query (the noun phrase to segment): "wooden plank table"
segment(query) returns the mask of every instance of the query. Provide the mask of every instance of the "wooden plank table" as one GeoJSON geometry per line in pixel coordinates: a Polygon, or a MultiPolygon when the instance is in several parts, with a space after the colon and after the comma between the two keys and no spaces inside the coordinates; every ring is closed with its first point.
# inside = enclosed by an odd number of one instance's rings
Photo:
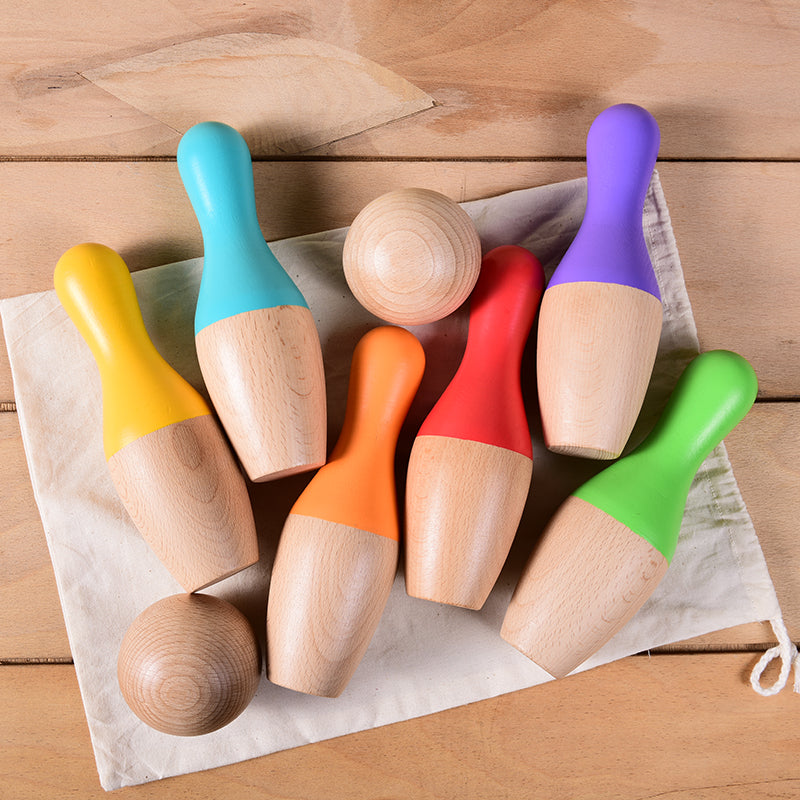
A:
{"type": "MultiPolygon", "coordinates": [[[[53,264],[66,248],[80,241],[104,241],[138,269],[201,255],[202,242],[174,165],[180,130],[222,108],[232,109],[252,147],[264,236],[270,240],[349,224],[366,201],[393,188],[415,185],[437,189],[460,201],[584,175],[584,133],[597,112],[614,102],[639,102],[657,117],[663,134],[658,168],[667,198],[702,348],[726,347],[749,357],[760,380],[759,402],[727,441],[731,462],[758,533],[792,639],[800,639],[800,548],[795,515],[800,507],[797,457],[800,452],[800,239],[795,231],[800,210],[800,9],[796,2],[547,2],[474,0],[405,4],[368,0],[224,3],[218,0],[124,2],[29,0],[0,10],[3,57],[0,67],[0,193],[4,234],[0,239],[0,296],[51,289],[53,264]],[[221,44],[237,57],[214,56],[221,44]]],[[[703,798],[800,797],[800,699],[789,691],[762,699],[747,684],[751,668],[775,637],[767,624],[751,624],[670,646],[561,681],[426,717],[226,767],[123,790],[122,797],[405,798],[703,798]]],[[[0,347],[0,744],[0,797],[101,797],[54,579],[23,453],[7,355],[0,347]]]]}

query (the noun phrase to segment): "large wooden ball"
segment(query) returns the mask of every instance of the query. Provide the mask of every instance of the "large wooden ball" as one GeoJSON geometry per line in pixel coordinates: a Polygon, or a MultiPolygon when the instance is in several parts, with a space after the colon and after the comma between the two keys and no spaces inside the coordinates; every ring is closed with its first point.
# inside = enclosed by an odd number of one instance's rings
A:
{"type": "Polygon", "coordinates": [[[347,282],[356,299],[368,310],[384,321],[401,325],[425,324],[440,319],[454,311],[467,299],[477,280],[481,263],[481,245],[475,226],[465,211],[451,199],[435,191],[418,188],[408,188],[390,192],[377,198],[363,208],[350,227],[344,244],[343,265],[347,282]]]}
{"type": "Polygon", "coordinates": [[[191,736],[209,733],[231,722],[245,709],[255,694],[261,675],[260,649],[251,625],[242,613],[229,603],[212,596],[197,594],[180,594],[165,598],[149,607],[135,619],[123,639],[118,660],[118,680],[123,697],[136,715],[154,729],[173,735],[191,736]]]}

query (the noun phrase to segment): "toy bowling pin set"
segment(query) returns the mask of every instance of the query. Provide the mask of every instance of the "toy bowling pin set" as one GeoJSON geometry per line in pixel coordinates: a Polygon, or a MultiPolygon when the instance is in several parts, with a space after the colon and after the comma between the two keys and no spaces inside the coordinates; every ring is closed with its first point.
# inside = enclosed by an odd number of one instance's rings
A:
{"type": "Polygon", "coordinates": [[[369,645],[394,583],[402,545],[407,593],[415,598],[480,610],[505,564],[529,497],[534,464],[521,378],[523,352],[538,312],[536,370],[544,443],[554,453],[613,462],[569,496],[549,522],[515,589],[499,635],[556,678],[572,672],[627,623],[657,585],[672,559],[691,482],[704,459],[747,413],[758,390],[753,370],[743,358],[726,350],[703,353],[685,369],[661,418],[642,444],[622,457],[650,381],[661,331],[662,303],[642,230],[643,206],[660,144],[655,118],[638,106],[622,103],[600,113],[587,137],[587,206],[579,231],[548,283],[536,255],[511,243],[481,255],[480,239],[470,218],[454,201],[428,189],[402,189],[379,197],[362,210],[347,233],[342,256],[343,274],[356,300],[381,321],[354,347],[343,428],[328,455],[326,393],[321,346],[308,302],[267,246],[259,228],[250,155],[242,135],[220,122],[201,122],[181,137],[177,166],[202,232],[204,261],[195,319],[196,352],[211,405],[167,364],[148,338],[128,268],[118,254],[101,244],[82,244],[68,250],[57,263],[53,281],[62,304],[96,359],[102,386],[104,448],[112,481],[133,523],[184,592],[164,598],[134,619],[122,642],[117,667],[120,690],[131,709],[148,725],[175,736],[206,734],[231,722],[253,699],[263,670],[259,642],[247,618],[226,601],[198,592],[259,561],[258,541],[245,478],[258,483],[316,469],[284,521],[266,598],[266,676],[275,684],[308,694],[336,697],[345,689],[369,645]],[[403,507],[396,488],[396,442],[425,370],[425,355],[418,339],[401,325],[426,325],[467,303],[469,308],[467,345],[457,371],[418,429],[408,459],[403,507]]]}

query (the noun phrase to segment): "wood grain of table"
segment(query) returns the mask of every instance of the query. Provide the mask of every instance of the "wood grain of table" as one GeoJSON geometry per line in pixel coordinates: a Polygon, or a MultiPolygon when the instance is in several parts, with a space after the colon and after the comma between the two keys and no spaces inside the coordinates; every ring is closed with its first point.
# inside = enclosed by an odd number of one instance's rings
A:
{"type": "MultiPolygon", "coordinates": [[[[800,277],[800,4],[793,2],[544,2],[473,0],[405,4],[375,0],[222,3],[209,1],[29,0],[0,10],[3,58],[0,64],[0,297],[51,289],[54,263],[66,248],[81,241],[98,240],[118,250],[134,270],[202,255],[202,241],[175,168],[175,150],[185,121],[213,118],[215,108],[234,115],[252,148],[261,225],[267,241],[347,225],[370,199],[402,186],[428,186],[461,201],[582,176],[585,132],[597,112],[616,101],[642,104],[660,121],[662,144],[657,168],[664,187],[702,349],[729,348],[750,358],[759,378],[759,398],[752,412],[726,441],[731,462],[754,524],[793,640],[800,639],[800,549],[795,515],[800,508],[800,277]],[[220,46],[237,55],[219,59],[220,46]]],[[[749,686],[749,672],[775,636],[767,624],[750,624],[683,642],[544,686],[231,766],[118,791],[123,797],[396,798],[800,798],[800,698],[788,689],[773,698],[758,697],[749,686]]],[[[0,731],[0,797],[102,797],[50,561],[27,470],[5,347],[0,348],[0,731]]]]}

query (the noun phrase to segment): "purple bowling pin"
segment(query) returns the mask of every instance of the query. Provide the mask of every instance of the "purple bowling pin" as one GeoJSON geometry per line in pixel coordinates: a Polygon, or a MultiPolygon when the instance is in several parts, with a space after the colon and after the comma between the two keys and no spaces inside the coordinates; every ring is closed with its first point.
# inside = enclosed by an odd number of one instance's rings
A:
{"type": "Polygon", "coordinates": [[[545,444],[553,452],[598,459],[613,459],[621,454],[638,416],[652,371],[661,332],[662,316],[661,298],[643,234],[642,219],[644,202],[658,153],[660,137],[657,122],[647,110],[629,103],[609,107],[595,118],[587,137],[587,206],[580,230],[551,278],[543,297],[538,328],[537,371],[539,398],[545,444]]]}

